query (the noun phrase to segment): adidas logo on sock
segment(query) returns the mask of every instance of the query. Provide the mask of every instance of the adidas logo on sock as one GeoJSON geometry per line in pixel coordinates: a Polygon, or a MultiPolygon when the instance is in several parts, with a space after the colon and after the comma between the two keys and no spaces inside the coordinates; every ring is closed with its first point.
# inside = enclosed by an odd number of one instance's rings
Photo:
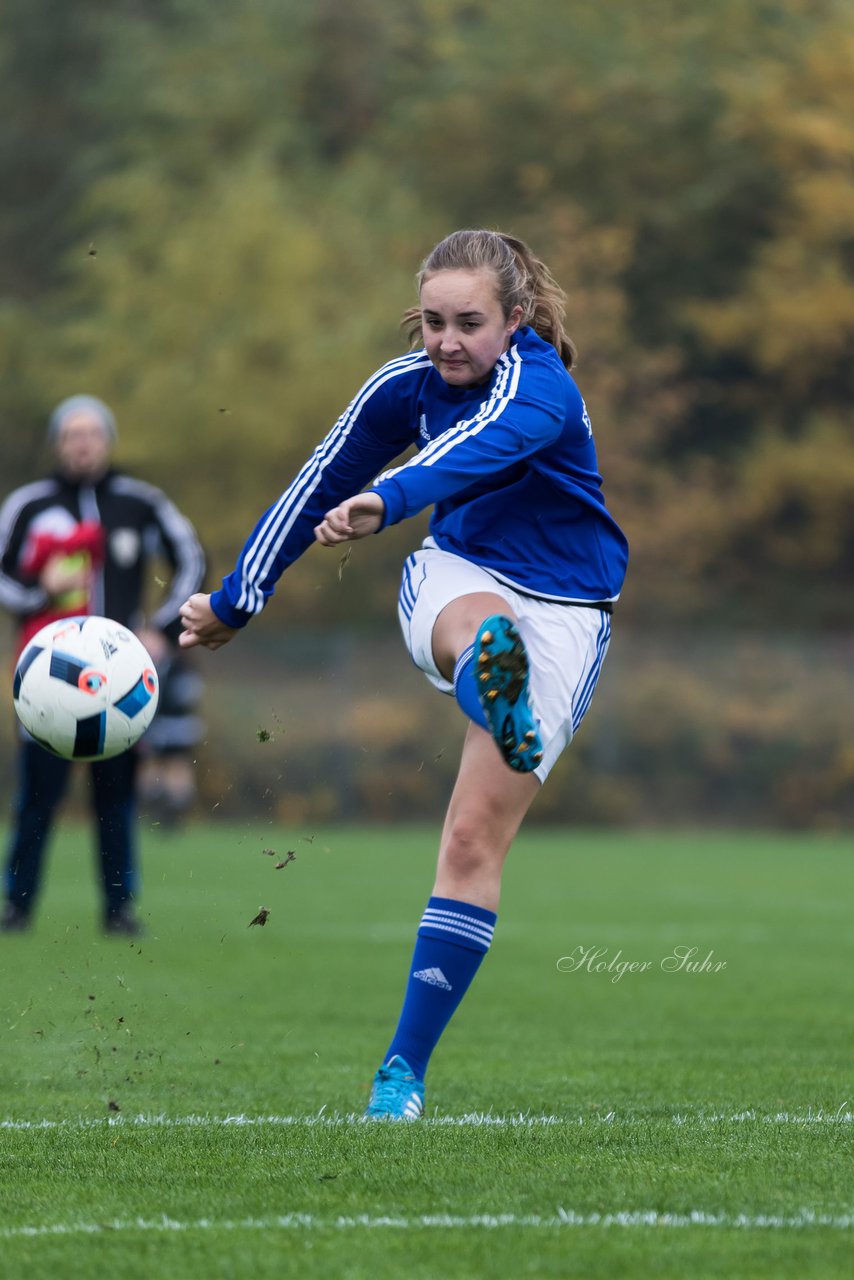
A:
{"type": "Polygon", "coordinates": [[[433,967],[415,972],[411,975],[415,978],[423,981],[430,985],[443,988],[448,991],[452,991],[452,986],[447,980],[441,969],[437,967],[433,967]]]}

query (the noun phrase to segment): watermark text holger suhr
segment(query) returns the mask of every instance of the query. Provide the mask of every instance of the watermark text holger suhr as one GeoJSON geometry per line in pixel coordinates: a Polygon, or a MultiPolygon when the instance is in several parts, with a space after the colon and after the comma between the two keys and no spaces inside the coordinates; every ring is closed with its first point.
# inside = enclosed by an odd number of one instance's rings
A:
{"type": "Polygon", "coordinates": [[[610,975],[611,982],[616,983],[627,973],[631,974],[648,972],[656,968],[666,973],[704,974],[721,972],[728,966],[725,960],[716,959],[711,949],[701,959],[698,947],[674,946],[669,954],[657,960],[624,960],[622,949],[617,950],[610,958],[608,947],[585,946],[580,944],[569,954],[559,958],[555,967],[562,973],[581,972],[610,975]]]}

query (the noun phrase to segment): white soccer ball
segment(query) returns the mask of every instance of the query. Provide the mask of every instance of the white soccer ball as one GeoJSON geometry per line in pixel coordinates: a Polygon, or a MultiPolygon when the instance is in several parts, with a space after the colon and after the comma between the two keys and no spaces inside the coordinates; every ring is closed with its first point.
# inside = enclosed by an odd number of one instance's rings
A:
{"type": "Polygon", "coordinates": [[[120,754],[135,744],[149,726],[158,707],[159,683],[154,663],[143,644],[129,629],[102,616],[82,616],[58,620],[42,628],[28,643],[17,662],[13,683],[13,700],[18,717],[30,734],[46,749],[66,759],[101,760],[120,754]]]}

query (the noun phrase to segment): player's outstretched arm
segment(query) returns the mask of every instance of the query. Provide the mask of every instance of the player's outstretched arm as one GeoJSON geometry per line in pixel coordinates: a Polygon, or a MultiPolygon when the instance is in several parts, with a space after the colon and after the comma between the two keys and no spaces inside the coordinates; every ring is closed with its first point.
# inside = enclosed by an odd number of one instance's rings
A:
{"type": "Polygon", "coordinates": [[[350,498],[326,513],[323,520],[314,530],[316,540],[324,546],[336,546],[342,543],[359,539],[377,532],[382,524],[385,508],[384,500],[375,492],[365,492],[350,498]]]}
{"type": "Polygon", "coordinates": [[[213,650],[223,646],[237,634],[237,630],[228,626],[220,620],[211,607],[209,594],[197,593],[189,597],[181,607],[179,612],[184,629],[179,637],[179,644],[183,649],[200,645],[213,650]]]}

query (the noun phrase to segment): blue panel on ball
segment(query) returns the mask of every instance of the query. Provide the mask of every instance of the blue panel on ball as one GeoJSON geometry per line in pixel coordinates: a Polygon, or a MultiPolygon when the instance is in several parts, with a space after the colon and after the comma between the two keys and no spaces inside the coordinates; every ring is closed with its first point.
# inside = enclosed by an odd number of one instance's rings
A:
{"type": "Polygon", "coordinates": [[[54,650],[51,655],[50,668],[50,676],[62,680],[71,685],[78,686],[80,676],[88,664],[72,656],[54,650]]]}
{"type": "Polygon", "coordinates": [[[43,651],[42,647],[32,645],[26,649],[19,662],[14,674],[13,685],[13,698],[17,700],[24,677],[32,664],[38,656],[43,651]]]}
{"type": "Polygon", "coordinates": [[[130,719],[137,715],[151,700],[152,693],[145,687],[144,676],[141,676],[134,686],[124,695],[114,703],[115,708],[130,719]]]}
{"type": "Polygon", "coordinates": [[[78,720],[76,730],[73,752],[74,758],[92,757],[100,755],[103,751],[106,729],[106,713],[102,712],[96,715],[78,720]]]}

